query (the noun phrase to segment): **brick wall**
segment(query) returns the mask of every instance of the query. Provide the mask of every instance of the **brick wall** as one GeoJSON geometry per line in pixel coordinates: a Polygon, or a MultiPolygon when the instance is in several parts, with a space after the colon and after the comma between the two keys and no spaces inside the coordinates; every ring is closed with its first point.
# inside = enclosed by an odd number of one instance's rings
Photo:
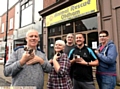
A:
{"type": "MultiPolygon", "coordinates": [[[[10,9],[8,15],[8,28],[9,32],[8,35],[12,35],[13,34],[14,26],[14,21],[15,17],[14,19],[15,15],[15,8],[14,7],[10,9]],[[9,27],[10,29],[10,19],[13,18],[13,29],[10,30],[9,27]]],[[[1,26],[0,29],[1,27],[0,32],[0,38],[2,38],[6,33],[6,13],[2,15],[1,18],[1,26]],[[1,33],[2,27],[2,23],[4,23],[4,33],[1,33]]]]}
{"type": "Polygon", "coordinates": [[[43,0],[43,8],[45,8],[55,3],[57,1],[55,0],[43,0]]]}

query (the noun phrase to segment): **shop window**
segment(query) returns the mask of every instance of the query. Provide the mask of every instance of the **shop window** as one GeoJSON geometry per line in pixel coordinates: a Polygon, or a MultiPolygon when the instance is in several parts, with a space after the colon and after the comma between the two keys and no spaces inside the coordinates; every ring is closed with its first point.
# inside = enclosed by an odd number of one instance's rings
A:
{"type": "Polygon", "coordinates": [[[20,3],[21,1],[21,5],[31,2],[33,1],[31,0],[21,0],[20,3]]]}
{"type": "Polygon", "coordinates": [[[51,38],[49,39],[48,40],[48,59],[51,59],[54,55],[54,40],[55,39],[51,38]]]}
{"type": "Polygon", "coordinates": [[[91,47],[92,49],[96,49],[99,43],[98,43],[98,32],[91,32],[91,33],[89,33],[87,37],[88,37],[88,46],[91,47]],[[96,45],[96,46],[93,46],[96,45]],[[96,47],[96,48],[93,47],[96,47]],[[95,43],[97,43],[95,44],[95,43]],[[94,44],[93,44],[94,43],[94,44]]]}
{"type": "Polygon", "coordinates": [[[75,31],[78,32],[92,30],[97,30],[98,26],[97,23],[98,25],[97,21],[97,17],[90,17],[92,18],[82,19],[84,20],[79,20],[75,21],[75,31]]]}
{"type": "Polygon", "coordinates": [[[13,29],[13,18],[11,18],[10,21],[10,27],[9,28],[10,30],[13,29]]]}
{"type": "Polygon", "coordinates": [[[21,6],[22,8],[23,11],[26,7],[26,4],[25,4],[21,6]]]}
{"type": "Polygon", "coordinates": [[[5,32],[4,31],[4,23],[2,23],[2,28],[1,33],[5,32]]]}
{"type": "Polygon", "coordinates": [[[67,23],[63,25],[62,26],[63,30],[63,34],[73,33],[73,23],[67,23]]]}
{"type": "Polygon", "coordinates": [[[21,9],[23,10],[30,6],[31,4],[32,6],[33,1],[31,0],[21,0],[21,9]]]}
{"type": "Polygon", "coordinates": [[[54,36],[61,35],[61,26],[53,26],[55,27],[50,27],[48,31],[48,36],[54,36]]]}

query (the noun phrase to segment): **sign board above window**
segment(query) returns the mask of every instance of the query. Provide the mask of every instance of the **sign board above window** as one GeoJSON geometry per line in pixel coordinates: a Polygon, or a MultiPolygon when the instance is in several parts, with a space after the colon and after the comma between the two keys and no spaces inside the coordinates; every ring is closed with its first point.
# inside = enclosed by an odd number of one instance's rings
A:
{"type": "Polygon", "coordinates": [[[98,11],[97,8],[97,0],[83,0],[79,2],[68,7],[54,13],[47,16],[46,19],[46,27],[56,24],[66,21],[76,18],[87,15],[93,13],[97,12],[98,11]]]}

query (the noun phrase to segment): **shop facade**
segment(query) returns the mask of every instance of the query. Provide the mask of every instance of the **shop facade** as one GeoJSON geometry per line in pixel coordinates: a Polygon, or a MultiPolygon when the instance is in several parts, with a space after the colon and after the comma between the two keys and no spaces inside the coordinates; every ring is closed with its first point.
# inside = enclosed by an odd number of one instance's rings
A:
{"type": "Polygon", "coordinates": [[[69,33],[73,33],[74,35],[79,33],[83,33],[85,37],[85,44],[94,49],[98,46],[99,43],[98,38],[98,32],[104,29],[108,31],[110,35],[110,39],[112,39],[116,45],[117,47],[118,52],[117,63],[117,80],[120,81],[120,62],[119,58],[120,40],[119,42],[120,36],[119,37],[120,30],[120,26],[119,28],[120,20],[117,18],[120,18],[120,4],[118,4],[119,0],[81,0],[83,1],[74,0],[77,2],[73,4],[72,4],[71,0],[65,0],[69,2],[64,3],[62,2],[52,5],[47,8],[46,8],[39,12],[39,13],[43,18],[43,40],[44,38],[43,45],[43,49],[48,56],[49,60],[54,54],[54,44],[56,40],[61,39],[65,41],[66,35],[69,33]],[[58,8],[59,8],[60,6],[60,10],[55,9],[58,8]]]}

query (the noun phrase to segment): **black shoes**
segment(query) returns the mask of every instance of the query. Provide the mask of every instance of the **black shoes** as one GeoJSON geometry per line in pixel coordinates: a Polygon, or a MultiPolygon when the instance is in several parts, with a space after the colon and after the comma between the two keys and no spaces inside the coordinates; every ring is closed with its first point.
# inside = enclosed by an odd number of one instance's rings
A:
{"type": "Polygon", "coordinates": [[[120,86],[120,83],[115,84],[118,86],[120,86]]]}

